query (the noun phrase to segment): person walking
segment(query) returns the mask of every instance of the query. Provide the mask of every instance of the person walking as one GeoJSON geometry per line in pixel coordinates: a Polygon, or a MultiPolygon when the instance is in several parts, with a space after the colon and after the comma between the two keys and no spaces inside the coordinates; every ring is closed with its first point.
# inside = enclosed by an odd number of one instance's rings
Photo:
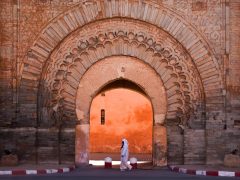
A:
{"type": "Polygon", "coordinates": [[[132,168],[133,167],[129,164],[128,163],[128,158],[129,154],[128,147],[128,141],[126,139],[122,139],[121,154],[121,160],[120,169],[121,171],[125,171],[127,169],[131,170],[132,168]]]}

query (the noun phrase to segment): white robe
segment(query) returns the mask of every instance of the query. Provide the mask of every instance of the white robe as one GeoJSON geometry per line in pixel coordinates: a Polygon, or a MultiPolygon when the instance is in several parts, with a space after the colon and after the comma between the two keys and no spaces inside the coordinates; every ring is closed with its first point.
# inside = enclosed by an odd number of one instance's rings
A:
{"type": "Polygon", "coordinates": [[[127,168],[131,170],[132,168],[132,166],[127,163],[128,161],[129,154],[128,147],[128,141],[125,139],[123,139],[122,142],[124,143],[122,148],[121,149],[121,162],[120,169],[122,170],[127,169],[127,168]]]}

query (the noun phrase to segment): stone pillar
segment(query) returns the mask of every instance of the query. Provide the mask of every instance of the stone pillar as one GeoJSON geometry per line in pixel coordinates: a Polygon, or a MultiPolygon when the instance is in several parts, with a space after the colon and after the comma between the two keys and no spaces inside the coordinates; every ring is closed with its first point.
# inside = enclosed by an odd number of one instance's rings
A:
{"type": "Polygon", "coordinates": [[[167,145],[168,151],[167,156],[168,164],[170,165],[175,164],[173,165],[180,164],[184,164],[184,154],[183,147],[184,141],[182,129],[178,126],[173,124],[170,125],[170,123],[167,127],[167,140],[168,144],[167,145]]]}
{"type": "Polygon", "coordinates": [[[153,129],[153,164],[156,166],[166,166],[167,164],[167,144],[166,127],[162,125],[155,125],[153,129]]]}
{"type": "Polygon", "coordinates": [[[90,128],[89,124],[78,124],[76,127],[76,134],[75,151],[75,162],[76,166],[88,165],[89,161],[89,133],[90,128]]]}

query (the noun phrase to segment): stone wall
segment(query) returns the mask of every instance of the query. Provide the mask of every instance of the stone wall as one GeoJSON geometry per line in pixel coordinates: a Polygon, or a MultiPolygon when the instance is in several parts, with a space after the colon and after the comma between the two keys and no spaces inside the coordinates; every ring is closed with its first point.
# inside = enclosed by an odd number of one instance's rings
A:
{"type": "Polygon", "coordinates": [[[201,129],[185,129],[184,132],[184,164],[205,164],[206,160],[206,139],[205,130],[201,129]]]}
{"type": "MultiPolygon", "coordinates": [[[[170,22],[171,15],[175,14],[179,19],[183,19],[189,24],[191,32],[198,33],[201,40],[207,43],[195,45],[195,49],[188,49],[190,55],[197,56],[203,52],[202,48],[206,50],[210,49],[207,54],[219,65],[220,74],[223,84],[214,83],[217,75],[213,75],[215,70],[209,69],[212,65],[206,55],[199,61],[195,61],[204,78],[202,82],[206,90],[202,96],[205,102],[196,106],[195,112],[184,125],[184,131],[176,124],[167,127],[168,145],[168,164],[222,164],[224,156],[236,148],[240,149],[240,112],[240,44],[240,2],[236,0],[228,0],[224,1],[216,0],[209,1],[205,0],[180,1],[164,0],[160,1],[154,0],[145,0],[142,4],[147,15],[151,14],[150,21],[155,22],[158,16],[154,17],[155,7],[162,9],[163,14],[167,12],[172,14],[161,19],[163,27],[170,22]],[[149,7],[154,9],[150,12],[149,7]]],[[[43,97],[39,95],[38,82],[33,80],[45,71],[37,66],[42,63],[41,58],[36,61],[31,61],[36,55],[29,49],[43,33],[47,37],[55,36],[51,28],[60,24],[64,31],[71,34],[71,30],[63,28],[69,26],[66,22],[71,22],[72,14],[64,19],[60,19],[54,26],[54,19],[72,9],[79,4],[84,4],[85,8],[92,7],[90,1],[73,0],[29,0],[25,1],[11,0],[0,0],[0,138],[0,157],[6,148],[15,150],[21,162],[36,162],[43,163],[48,161],[53,163],[66,162],[73,162],[75,157],[75,119],[71,119],[71,123],[64,122],[62,126],[70,128],[59,133],[59,123],[45,118],[41,118],[42,112],[51,106],[46,104],[40,113],[38,107],[43,97]],[[22,64],[27,60],[35,63],[35,67],[22,64]],[[22,77],[22,68],[29,69],[22,77]],[[44,29],[51,23],[50,29],[44,29]],[[32,75],[37,72],[38,76],[32,75]]],[[[187,30],[177,25],[178,31],[172,33],[178,35],[174,38],[179,40],[187,34],[187,30]]],[[[62,42],[49,38],[50,45],[45,42],[41,42],[47,48],[51,47],[54,43],[57,50],[62,42]]],[[[97,1],[96,6],[97,10],[101,9],[103,4],[109,7],[109,1],[97,1]]],[[[122,0],[111,1],[113,7],[117,7],[122,0]]],[[[83,8],[80,13],[95,16],[83,8]]],[[[107,13],[115,13],[116,8],[107,9],[107,13]]],[[[105,17],[100,10],[96,19],[105,17]]],[[[149,25],[148,32],[155,31],[149,25]]],[[[130,16],[134,16],[134,7],[132,11],[130,16]]],[[[48,93],[46,93],[44,98],[48,98],[48,93]]],[[[129,4],[136,1],[129,0],[129,4]]],[[[89,22],[87,18],[82,22],[89,22]]],[[[48,50],[49,56],[52,51],[48,50]]]]}
{"type": "Polygon", "coordinates": [[[168,152],[167,156],[168,164],[184,164],[184,141],[183,132],[181,128],[177,126],[168,126],[167,129],[167,143],[168,141],[167,148],[168,148],[167,151],[168,152]]]}
{"type": "Polygon", "coordinates": [[[75,158],[75,130],[73,129],[67,129],[63,128],[59,130],[60,129],[55,128],[52,128],[48,129],[38,129],[37,136],[37,159],[38,163],[42,164],[47,163],[57,164],[60,163],[73,163],[75,158]]]}
{"type": "Polygon", "coordinates": [[[0,156],[2,156],[4,152],[2,151],[6,149],[9,150],[14,154],[17,154],[20,162],[24,163],[28,162],[31,163],[35,163],[36,161],[36,149],[37,151],[36,144],[36,132],[34,128],[13,128],[5,129],[1,128],[0,133],[1,140],[0,147],[0,156]]]}
{"type": "Polygon", "coordinates": [[[240,24],[238,23],[240,20],[240,2],[236,0],[232,0],[229,4],[229,12],[230,10],[228,22],[229,22],[229,47],[229,65],[227,70],[225,71],[229,74],[227,74],[227,84],[228,96],[229,94],[227,101],[227,116],[229,131],[226,132],[225,137],[230,137],[228,138],[232,140],[228,143],[232,145],[228,146],[227,144],[227,148],[226,151],[233,150],[231,149],[236,147],[236,148],[240,149],[240,142],[239,138],[240,134],[240,83],[240,30],[240,24]]]}
{"type": "Polygon", "coordinates": [[[225,17],[225,23],[224,29],[225,35],[223,35],[225,42],[223,55],[225,60],[223,72],[226,85],[226,96],[223,109],[217,110],[208,115],[208,121],[206,125],[207,149],[207,164],[222,164],[224,159],[224,155],[230,153],[234,149],[239,149],[240,143],[239,119],[240,95],[239,86],[240,78],[239,80],[240,58],[240,37],[240,27],[238,22],[240,21],[240,2],[236,0],[227,1],[224,9],[225,17]]]}
{"type": "Polygon", "coordinates": [[[0,2],[0,40],[0,85],[0,123],[1,127],[8,127],[12,125],[12,123],[15,119],[15,110],[16,112],[15,106],[16,98],[14,95],[14,89],[16,86],[16,70],[15,66],[16,62],[16,11],[16,5],[12,1],[4,0],[0,2]]]}

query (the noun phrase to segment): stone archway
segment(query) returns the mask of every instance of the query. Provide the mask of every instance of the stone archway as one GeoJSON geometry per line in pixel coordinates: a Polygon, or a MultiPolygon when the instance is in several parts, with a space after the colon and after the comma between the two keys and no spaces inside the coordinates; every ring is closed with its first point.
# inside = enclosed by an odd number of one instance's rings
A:
{"type": "MultiPolygon", "coordinates": [[[[205,121],[202,117],[202,112],[205,111],[204,96],[204,89],[196,66],[189,55],[184,48],[169,35],[157,27],[148,25],[142,22],[116,18],[117,19],[107,20],[90,24],[72,34],[62,42],[56,50],[50,56],[48,62],[45,66],[45,70],[42,76],[42,80],[39,91],[41,98],[39,102],[39,108],[40,126],[45,124],[54,124],[51,111],[55,111],[60,117],[64,116],[64,127],[72,127],[77,118],[76,113],[76,100],[79,83],[84,75],[94,64],[103,59],[114,56],[129,56],[134,57],[149,65],[161,79],[167,95],[167,104],[168,104],[165,123],[170,126],[186,126],[191,116],[198,117],[196,124],[203,128],[205,121]],[[102,30],[97,32],[85,31],[89,29],[100,29],[102,30]],[[130,29],[125,29],[126,24],[130,29]],[[151,31],[146,30],[151,26],[151,31]],[[109,25],[109,21],[114,24],[109,25]],[[138,30],[133,30],[136,26],[138,30]]],[[[168,133],[168,138],[172,144],[179,144],[177,147],[180,151],[176,151],[171,148],[169,150],[169,155],[174,157],[174,159],[183,159],[183,143],[179,143],[174,134],[168,133]],[[175,154],[171,155],[172,150],[175,154]],[[182,158],[175,158],[179,156],[182,158]]]]}
{"type": "MultiPolygon", "coordinates": [[[[102,0],[98,1],[94,1],[83,2],[54,19],[46,28],[44,28],[38,38],[30,49],[27,57],[25,57],[23,65],[21,69],[22,73],[22,81],[21,86],[34,86],[39,79],[44,65],[49,56],[62,40],[66,38],[70,34],[85,25],[98,20],[109,18],[120,17],[135,20],[139,20],[155,26],[165,31],[185,48],[191,57],[195,64],[201,77],[202,82],[204,86],[205,92],[220,91],[222,84],[218,64],[205,40],[197,30],[178,15],[170,10],[152,2],[146,1],[123,1],[121,0],[117,2],[113,1],[106,2],[102,0]],[[141,11],[143,13],[137,13],[141,11]]],[[[210,98],[214,98],[211,93],[206,93],[205,95],[210,98]]],[[[213,94],[218,98],[223,94],[215,93],[213,94]]]]}
{"type": "MultiPolygon", "coordinates": [[[[80,4],[54,19],[42,32],[28,52],[23,62],[20,89],[26,89],[31,88],[37,90],[31,92],[33,97],[39,97],[32,100],[33,108],[21,113],[26,113],[26,118],[32,119],[28,115],[32,113],[38,114],[37,121],[37,128],[48,128],[56,125],[57,121],[53,119],[52,114],[57,114],[57,117],[64,117],[62,120],[65,127],[70,128],[69,132],[73,131],[77,118],[76,111],[76,96],[78,91],[79,83],[86,72],[99,61],[114,56],[124,56],[136,58],[149,65],[161,79],[166,92],[167,102],[167,106],[165,122],[170,128],[174,126],[179,127],[191,127],[198,128],[202,130],[205,128],[206,114],[211,106],[212,101],[208,101],[216,98],[219,100],[217,105],[222,106],[222,82],[217,62],[205,40],[196,29],[175,13],[152,2],[146,1],[123,1],[119,0],[118,3],[112,3],[116,1],[90,1],[80,4]]],[[[178,134],[173,136],[169,133],[168,141],[175,145],[176,137],[181,136],[178,134]]],[[[176,157],[178,153],[183,160],[183,153],[173,152],[170,147],[169,154],[176,153],[171,157],[176,157]]],[[[28,91],[20,91],[20,98],[26,98],[28,91]]],[[[21,106],[28,107],[28,101],[23,101],[21,106]]],[[[178,148],[183,148],[183,143],[178,148]]],[[[178,163],[184,162],[181,159],[178,163]]],[[[204,137],[204,131],[201,135],[204,137]]]]}
{"type": "Polygon", "coordinates": [[[153,132],[153,163],[159,166],[163,166],[167,164],[167,156],[166,149],[167,151],[166,136],[166,129],[164,126],[164,122],[166,114],[167,106],[165,89],[164,88],[161,80],[152,68],[148,65],[135,58],[124,56],[114,56],[102,60],[91,66],[81,79],[78,89],[76,98],[78,99],[76,106],[77,117],[79,121],[79,125],[77,125],[76,130],[76,164],[88,163],[88,156],[89,152],[88,148],[89,138],[89,121],[90,109],[91,101],[99,91],[109,83],[119,79],[126,79],[133,82],[143,89],[148,96],[152,103],[153,109],[153,125],[154,123],[153,132]],[[146,73],[148,75],[146,78],[146,73]]]}
{"type": "MultiPolygon", "coordinates": [[[[44,86],[51,90],[53,106],[57,105],[61,101],[62,105],[66,108],[67,117],[75,117],[75,96],[78,84],[83,74],[97,61],[107,57],[123,55],[135,57],[150,65],[162,79],[165,87],[167,91],[169,104],[167,118],[174,120],[178,116],[187,115],[199,106],[202,108],[197,110],[199,115],[204,109],[204,99],[202,83],[195,65],[186,51],[172,38],[164,32],[153,26],[151,31],[146,30],[149,26],[141,22],[117,19],[112,19],[113,24],[109,25],[109,20],[102,21],[100,26],[99,22],[90,24],[82,29],[80,29],[67,38],[56,51],[54,51],[49,59],[43,78],[44,86]],[[96,33],[92,36],[92,32],[86,33],[86,29],[97,29],[100,27],[101,31],[96,33]],[[129,30],[124,30],[125,25],[129,26],[129,30]],[[136,26],[138,30],[132,31],[136,26]],[[157,37],[154,37],[156,33],[158,33],[157,37]],[[118,29],[115,31],[112,29],[118,29]]],[[[183,117],[181,123],[186,123],[187,117],[183,117]]],[[[51,100],[47,97],[47,101],[51,100]]],[[[49,104],[44,102],[42,104],[49,104]]]]}

